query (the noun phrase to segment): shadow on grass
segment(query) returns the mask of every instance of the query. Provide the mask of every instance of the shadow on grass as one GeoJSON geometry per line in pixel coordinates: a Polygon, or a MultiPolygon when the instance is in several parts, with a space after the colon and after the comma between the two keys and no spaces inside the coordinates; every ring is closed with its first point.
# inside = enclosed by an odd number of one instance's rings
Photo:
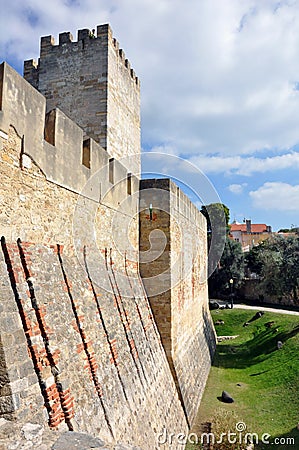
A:
{"type": "Polygon", "coordinates": [[[282,340],[280,341],[284,342],[293,337],[297,334],[299,333],[299,325],[297,325],[294,329],[289,332],[282,333],[278,334],[279,340],[282,340]]]}
{"type": "MultiPolygon", "coordinates": [[[[296,326],[291,330],[287,332],[277,332],[272,328],[264,330],[264,326],[262,325],[255,330],[253,338],[241,344],[219,344],[213,364],[213,365],[217,367],[243,369],[261,362],[269,358],[274,351],[283,351],[277,349],[277,342],[280,341],[284,344],[291,338],[299,333],[299,325],[296,326]]],[[[268,370],[254,374],[250,376],[256,376],[267,372],[268,370]]],[[[294,359],[297,359],[294,354],[294,359]]]]}
{"type": "Polygon", "coordinates": [[[252,377],[262,375],[272,370],[273,369],[267,369],[269,370],[265,370],[257,373],[251,374],[249,375],[252,377]]]}

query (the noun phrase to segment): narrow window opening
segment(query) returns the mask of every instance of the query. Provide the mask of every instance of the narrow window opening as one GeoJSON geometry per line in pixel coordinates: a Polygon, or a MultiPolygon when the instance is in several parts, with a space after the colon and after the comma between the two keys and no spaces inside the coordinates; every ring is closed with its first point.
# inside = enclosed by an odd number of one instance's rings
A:
{"type": "Polygon", "coordinates": [[[90,169],[91,168],[90,159],[90,153],[91,155],[90,146],[90,139],[87,139],[83,141],[82,158],[82,164],[86,167],[90,169]]]}
{"type": "Polygon", "coordinates": [[[54,146],[55,146],[55,141],[56,121],[56,110],[54,109],[47,113],[45,119],[44,137],[45,141],[54,146]]]}
{"type": "Polygon", "coordinates": [[[23,168],[23,164],[24,148],[24,136],[23,134],[21,141],[21,150],[19,160],[19,164],[21,169],[23,170],[24,166],[23,168]]]}
{"type": "Polygon", "coordinates": [[[2,97],[3,85],[4,73],[4,69],[3,65],[1,70],[0,68],[0,88],[1,86],[0,91],[0,110],[2,110],[2,97]]]}
{"type": "Polygon", "coordinates": [[[112,184],[114,184],[114,158],[110,158],[109,161],[109,182],[112,184]]]}
{"type": "Polygon", "coordinates": [[[176,190],[177,200],[177,208],[179,211],[180,196],[180,191],[178,186],[176,190]]]}
{"type": "Polygon", "coordinates": [[[132,174],[130,173],[128,173],[127,178],[127,194],[130,195],[132,194],[132,174]]]}

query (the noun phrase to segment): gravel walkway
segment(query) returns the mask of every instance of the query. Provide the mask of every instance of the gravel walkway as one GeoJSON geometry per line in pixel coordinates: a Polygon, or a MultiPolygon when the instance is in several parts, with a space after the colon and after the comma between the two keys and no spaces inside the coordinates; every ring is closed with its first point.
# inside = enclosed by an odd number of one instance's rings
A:
{"type": "Polygon", "coordinates": [[[257,306],[253,306],[242,304],[234,304],[234,309],[242,309],[257,310],[261,311],[278,313],[283,314],[294,315],[298,315],[299,317],[299,311],[295,311],[279,309],[270,307],[266,307],[260,306],[262,307],[257,306]]]}
{"type": "MultiPolygon", "coordinates": [[[[299,316],[299,311],[295,311],[282,309],[273,307],[255,305],[253,306],[245,304],[239,303],[234,303],[233,308],[236,309],[245,309],[252,310],[278,313],[282,314],[297,315],[299,316]]],[[[217,302],[220,306],[224,306],[228,303],[230,306],[230,301],[225,301],[212,298],[214,299],[210,299],[210,302],[217,302]]]]}

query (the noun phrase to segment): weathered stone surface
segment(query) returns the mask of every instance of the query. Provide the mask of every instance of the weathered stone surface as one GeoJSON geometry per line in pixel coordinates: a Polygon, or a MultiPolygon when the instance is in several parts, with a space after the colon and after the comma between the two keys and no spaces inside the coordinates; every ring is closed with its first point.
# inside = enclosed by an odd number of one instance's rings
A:
{"type": "Polygon", "coordinates": [[[89,435],[82,433],[71,432],[67,432],[62,434],[52,447],[53,450],[71,450],[75,449],[82,450],[89,450],[92,448],[103,448],[105,444],[99,439],[93,437],[89,435]]]}
{"type": "Polygon", "coordinates": [[[228,392],[224,391],[223,391],[221,396],[221,400],[225,403],[233,403],[234,401],[234,400],[228,392]]]}
{"type": "Polygon", "coordinates": [[[140,270],[171,370],[189,423],[193,421],[205,386],[216,344],[215,332],[211,319],[208,306],[207,273],[206,223],[203,216],[184,193],[170,179],[147,179],[141,181],[140,202],[140,270]],[[150,215],[149,205],[154,205],[150,215]]]}
{"type": "Polygon", "coordinates": [[[237,338],[238,337],[240,336],[238,335],[234,335],[230,336],[217,336],[217,341],[220,342],[228,340],[232,340],[237,338]]]}
{"type": "Polygon", "coordinates": [[[117,444],[114,448],[114,450],[142,450],[139,447],[128,445],[117,444]]]}
{"type": "MultiPolygon", "coordinates": [[[[40,450],[72,450],[76,449],[81,450],[90,450],[99,448],[102,450],[142,450],[142,448],[126,444],[117,443],[117,444],[110,441],[105,442],[98,438],[86,433],[74,432],[68,432],[49,431],[37,424],[27,423],[21,428],[19,424],[8,423],[5,428],[7,435],[0,435],[0,450],[25,450],[29,449],[40,450]]],[[[147,450],[145,446],[143,450],[147,450]]],[[[0,424],[0,431],[1,429],[1,422],[0,424]]]]}
{"type": "Polygon", "coordinates": [[[283,342],[281,341],[277,341],[277,349],[281,349],[283,346],[283,342]]]}
{"type": "Polygon", "coordinates": [[[26,423],[22,428],[21,432],[22,432],[26,440],[27,440],[31,441],[37,445],[41,442],[41,438],[43,433],[44,427],[38,424],[26,423]]]}
{"type": "Polygon", "coordinates": [[[0,415],[10,413],[14,411],[15,409],[13,400],[12,395],[7,395],[5,396],[1,396],[0,399],[0,415]]]}

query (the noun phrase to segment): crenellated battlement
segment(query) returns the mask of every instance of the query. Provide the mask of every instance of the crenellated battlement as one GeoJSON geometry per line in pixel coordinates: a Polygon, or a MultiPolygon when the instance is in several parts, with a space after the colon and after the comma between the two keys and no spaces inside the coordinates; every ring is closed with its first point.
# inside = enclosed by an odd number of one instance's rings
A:
{"type": "Polygon", "coordinates": [[[190,199],[171,179],[167,178],[163,179],[160,178],[156,179],[143,179],[140,183],[140,187],[142,194],[140,201],[141,208],[145,209],[148,208],[150,203],[152,204],[153,208],[161,209],[161,198],[163,203],[163,198],[167,199],[167,204],[164,205],[168,212],[171,208],[175,217],[179,215],[185,220],[190,221],[196,226],[204,232],[206,231],[206,221],[204,216],[190,199]],[[170,192],[163,197],[163,191],[170,192]]]}
{"type": "Polygon", "coordinates": [[[78,30],[76,42],[70,32],[59,33],[58,44],[55,43],[55,38],[51,35],[42,37],[40,43],[40,57],[38,62],[32,59],[24,62],[24,78],[47,98],[47,112],[56,108],[60,109],[84,130],[84,137],[90,137],[96,141],[114,157],[118,159],[127,156],[135,156],[135,162],[134,173],[140,173],[140,85],[139,80],[119,44],[113,36],[112,28],[106,23],[93,30],[86,28],[78,30]]]}
{"type": "MultiPolygon", "coordinates": [[[[138,88],[140,88],[140,82],[134,71],[131,67],[130,61],[126,58],[124,50],[120,48],[119,42],[113,36],[112,28],[108,24],[97,26],[97,31],[88,29],[81,29],[77,31],[77,41],[75,41],[71,32],[63,32],[59,34],[58,44],[56,44],[54,36],[50,35],[42,37],[41,36],[40,47],[41,56],[46,53],[53,47],[60,50],[65,46],[70,44],[76,47],[81,46],[84,50],[88,44],[90,46],[94,45],[95,47],[101,45],[101,41],[108,37],[108,41],[115,49],[116,54],[128,70],[128,73],[138,88]]],[[[39,69],[39,65],[36,61],[31,59],[24,62],[24,72],[30,68],[39,69]]]]}
{"type": "MultiPolygon", "coordinates": [[[[29,157],[32,162],[37,165],[48,180],[73,192],[80,193],[86,197],[97,202],[103,201],[113,207],[117,207],[118,201],[137,192],[139,188],[139,180],[120,163],[116,161],[93,139],[84,137],[83,130],[60,110],[56,109],[46,112],[46,99],[38,92],[7,64],[3,62],[0,67],[0,97],[2,101],[0,105],[0,123],[1,137],[7,139],[11,125],[22,139],[22,156],[29,157]],[[130,194],[127,193],[127,185],[130,177],[130,194]],[[109,174],[112,169],[114,176],[112,180],[109,174]],[[114,195],[109,195],[112,189],[114,195]]],[[[136,198],[128,203],[136,212],[136,198]]]]}

